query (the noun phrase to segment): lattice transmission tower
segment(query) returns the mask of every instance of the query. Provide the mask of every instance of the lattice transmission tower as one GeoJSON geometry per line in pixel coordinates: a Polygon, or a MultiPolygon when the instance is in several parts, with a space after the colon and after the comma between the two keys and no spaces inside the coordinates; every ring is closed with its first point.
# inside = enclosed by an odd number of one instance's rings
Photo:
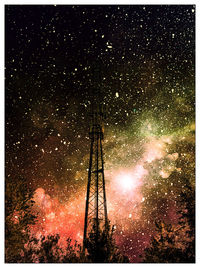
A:
{"type": "Polygon", "coordinates": [[[93,101],[91,105],[89,113],[91,120],[90,126],[89,135],[91,141],[90,152],[89,168],[88,173],[87,192],[86,197],[85,218],[84,227],[83,248],[85,251],[86,245],[86,241],[90,232],[95,230],[95,236],[98,241],[98,239],[100,230],[107,228],[108,224],[107,209],[106,200],[105,181],[104,170],[103,149],[102,142],[104,138],[103,127],[103,121],[106,116],[106,108],[100,100],[100,69],[98,64],[96,64],[94,70],[94,74],[96,87],[94,91],[93,97],[93,101]]]}

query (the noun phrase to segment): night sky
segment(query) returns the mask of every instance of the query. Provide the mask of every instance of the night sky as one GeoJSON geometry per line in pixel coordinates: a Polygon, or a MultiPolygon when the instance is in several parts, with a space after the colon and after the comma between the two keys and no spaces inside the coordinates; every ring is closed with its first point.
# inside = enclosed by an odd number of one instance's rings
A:
{"type": "Polygon", "coordinates": [[[35,211],[39,212],[39,222],[31,229],[38,235],[59,233],[63,240],[70,236],[82,243],[86,188],[90,146],[89,131],[89,109],[95,90],[94,66],[96,61],[100,64],[101,100],[108,106],[108,115],[106,120],[103,146],[104,150],[106,189],[108,204],[108,217],[116,227],[115,237],[119,248],[127,254],[132,262],[139,262],[139,256],[147,245],[154,231],[154,220],[159,219],[174,223],[178,221],[178,210],[176,200],[184,186],[181,180],[171,181],[170,176],[174,171],[191,173],[194,161],[195,123],[195,7],[191,5],[84,5],[77,6],[69,5],[6,5],[5,10],[5,97],[6,175],[17,179],[21,175],[32,188],[36,190],[34,197],[35,203],[35,211]],[[181,162],[188,163],[182,167],[181,162]]]}

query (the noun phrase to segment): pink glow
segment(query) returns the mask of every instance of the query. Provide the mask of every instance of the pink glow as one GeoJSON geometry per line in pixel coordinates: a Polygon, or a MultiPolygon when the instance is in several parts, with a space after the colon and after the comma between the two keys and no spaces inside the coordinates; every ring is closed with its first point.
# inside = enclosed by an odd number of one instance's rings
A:
{"type": "Polygon", "coordinates": [[[38,238],[40,235],[59,234],[61,238],[60,240],[65,244],[64,242],[66,238],[70,237],[74,240],[77,240],[80,244],[82,241],[83,223],[84,217],[84,213],[85,205],[83,201],[86,193],[80,192],[77,198],[66,203],[62,203],[56,198],[52,198],[47,194],[45,192],[43,188],[38,188],[35,193],[34,198],[35,203],[34,210],[39,213],[39,218],[37,224],[32,226],[32,231],[38,238]]]}
{"type": "Polygon", "coordinates": [[[111,182],[113,187],[117,189],[115,190],[121,190],[121,193],[126,194],[131,191],[142,185],[142,180],[144,176],[148,174],[148,172],[140,163],[133,168],[129,168],[125,169],[122,168],[115,171],[112,174],[111,182]]]}
{"type": "MultiPolygon", "coordinates": [[[[170,160],[174,161],[178,156],[177,154],[167,155],[166,146],[166,142],[170,142],[170,139],[162,138],[157,139],[153,137],[148,143],[144,144],[145,151],[138,162],[133,164],[128,167],[121,167],[105,170],[107,206],[109,218],[112,225],[122,226],[124,231],[129,232],[130,226],[141,219],[142,215],[142,204],[144,200],[141,188],[144,182],[144,178],[149,175],[148,170],[144,168],[144,165],[153,161],[167,156],[170,160]]],[[[38,236],[42,235],[56,234],[60,234],[60,245],[65,247],[65,240],[70,237],[73,241],[76,240],[82,244],[84,223],[84,222],[86,187],[81,187],[73,196],[70,200],[62,202],[57,199],[59,198],[53,198],[45,192],[44,188],[38,188],[36,191],[34,196],[35,204],[34,210],[38,212],[39,220],[37,224],[32,227],[32,232],[38,236]]],[[[167,178],[169,171],[162,170],[160,175],[167,178]]]]}

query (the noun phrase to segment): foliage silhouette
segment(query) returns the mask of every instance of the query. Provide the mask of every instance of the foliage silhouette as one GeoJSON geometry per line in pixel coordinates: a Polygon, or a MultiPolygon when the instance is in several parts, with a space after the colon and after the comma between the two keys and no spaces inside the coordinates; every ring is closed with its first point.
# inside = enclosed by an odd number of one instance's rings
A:
{"type": "Polygon", "coordinates": [[[98,238],[96,235],[96,225],[93,225],[91,232],[90,231],[89,236],[86,241],[87,257],[89,262],[96,263],[125,263],[129,262],[128,257],[125,256],[121,254],[115,243],[113,236],[114,232],[114,225],[111,230],[110,224],[107,224],[107,225],[103,230],[99,228],[98,234],[98,238]]]}
{"type": "Polygon", "coordinates": [[[177,236],[179,230],[176,230],[171,224],[167,224],[161,221],[156,221],[155,224],[156,225],[157,235],[154,236],[150,243],[149,247],[144,250],[143,262],[148,263],[180,263],[184,262],[182,258],[183,254],[183,253],[182,249],[177,246],[176,236],[177,236]]]}
{"type": "Polygon", "coordinates": [[[56,235],[48,235],[47,237],[43,236],[41,236],[38,238],[32,236],[29,242],[24,250],[24,253],[22,258],[24,263],[75,263],[80,262],[80,258],[79,256],[81,251],[80,248],[76,241],[74,245],[71,244],[72,240],[68,238],[66,241],[66,249],[61,248],[58,244],[60,238],[58,234],[56,235]]]}
{"type": "MultiPolygon", "coordinates": [[[[195,148],[192,136],[186,139],[178,141],[170,146],[168,153],[173,155],[176,151],[178,156],[174,163],[174,171],[167,178],[163,178],[155,172],[153,179],[157,182],[157,187],[152,188],[151,195],[151,204],[147,197],[148,204],[144,204],[145,210],[152,211],[154,205],[154,215],[157,220],[161,213],[157,213],[157,210],[161,207],[158,200],[156,198],[156,193],[163,190],[163,196],[166,191],[169,198],[165,200],[168,201],[170,196],[170,202],[173,201],[176,206],[176,212],[179,217],[178,222],[173,226],[165,223],[164,219],[156,222],[157,235],[153,237],[148,248],[145,249],[143,257],[143,262],[152,263],[195,263],[195,175],[195,148]],[[173,191],[169,192],[170,185],[173,185],[173,191]]],[[[167,214],[167,206],[166,204],[164,213],[167,214]]],[[[160,161],[157,161],[158,166],[157,170],[159,170],[160,161]]],[[[162,202],[164,203],[165,199],[162,202]]]]}
{"type": "Polygon", "coordinates": [[[86,244],[86,251],[76,242],[73,244],[71,239],[69,237],[66,241],[67,243],[65,249],[58,246],[58,244],[60,237],[57,235],[53,236],[53,235],[47,237],[43,236],[39,238],[32,237],[24,250],[24,253],[22,258],[22,262],[29,263],[125,263],[129,262],[128,258],[120,253],[119,249],[116,247],[115,242],[113,236],[114,228],[110,229],[110,225],[106,230],[99,230],[98,240],[96,239],[95,230],[95,226],[89,235],[86,244]]]}
{"type": "Polygon", "coordinates": [[[36,215],[33,215],[31,209],[34,203],[32,199],[34,193],[27,185],[24,178],[20,177],[16,179],[9,177],[7,177],[5,183],[5,262],[13,263],[20,262],[21,258],[21,254],[24,248],[24,244],[28,242],[29,238],[29,226],[35,223],[36,219],[36,215]]]}

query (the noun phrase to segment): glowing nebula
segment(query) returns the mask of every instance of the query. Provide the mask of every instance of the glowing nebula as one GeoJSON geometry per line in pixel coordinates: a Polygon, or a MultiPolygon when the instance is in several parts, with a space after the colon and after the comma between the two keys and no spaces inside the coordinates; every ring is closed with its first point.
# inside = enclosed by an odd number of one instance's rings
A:
{"type": "Polygon", "coordinates": [[[35,203],[34,208],[35,212],[38,212],[39,218],[37,224],[32,226],[32,231],[38,238],[40,235],[59,234],[61,238],[60,243],[65,247],[65,240],[69,237],[81,243],[83,234],[82,235],[83,230],[84,210],[85,209],[83,200],[85,196],[82,191],[76,198],[66,203],[62,203],[56,198],[52,198],[47,194],[46,194],[44,189],[38,188],[35,192],[34,199],[35,203]]]}
{"type": "MultiPolygon", "coordinates": [[[[167,144],[171,143],[171,137],[162,136],[164,137],[152,137],[148,138],[148,142],[144,143],[144,151],[139,160],[135,163],[126,167],[111,168],[105,170],[107,202],[109,218],[116,227],[118,229],[120,225],[123,225],[123,230],[128,230],[133,222],[140,220],[142,211],[142,206],[144,199],[141,189],[144,184],[145,179],[150,175],[148,170],[144,166],[151,163],[156,159],[160,159],[165,156],[173,163],[178,157],[178,153],[167,154],[166,147],[167,144]]],[[[68,236],[82,244],[85,206],[86,184],[84,187],[80,187],[76,194],[67,201],[59,201],[58,198],[53,198],[42,188],[38,188],[35,192],[34,198],[35,204],[35,211],[39,213],[39,220],[37,224],[32,227],[32,231],[38,236],[42,234],[46,235],[51,234],[59,234],[61,238],[61,245],[65,245],[65,240],[68,236]]],[[[160,171],[160,175],[164,178],[168,177],[174,169],[169,166],[166,170],[166,168],[160,171]]],[[[79,177],[85,176],[79,172],[79,177]]]]}

